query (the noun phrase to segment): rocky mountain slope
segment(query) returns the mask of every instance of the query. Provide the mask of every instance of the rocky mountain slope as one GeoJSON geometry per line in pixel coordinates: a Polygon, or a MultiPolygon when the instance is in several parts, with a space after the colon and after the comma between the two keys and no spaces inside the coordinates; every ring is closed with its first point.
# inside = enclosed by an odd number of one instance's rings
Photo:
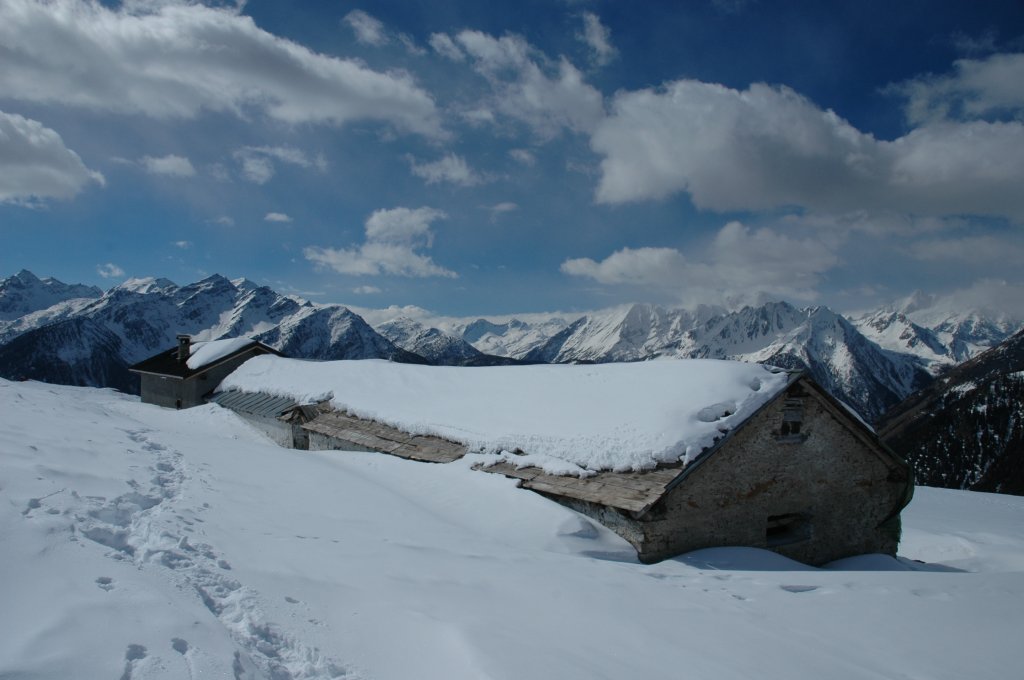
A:
{"type": "Polygon", "coordinates": [[[952,369],[928,387],[892,409],[880,425],[880,433],[889,445],[913,463],[918,483],[932,486],[997,492],[1024,495],[1024,331],[1020,331],[1003,343],[952,369]]]}

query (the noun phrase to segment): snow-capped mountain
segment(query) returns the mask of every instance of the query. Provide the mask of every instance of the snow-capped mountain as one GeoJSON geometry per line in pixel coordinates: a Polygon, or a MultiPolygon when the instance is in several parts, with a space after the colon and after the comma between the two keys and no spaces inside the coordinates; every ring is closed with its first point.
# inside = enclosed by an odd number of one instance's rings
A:
{"type": "Polygon", "coordinates": [[[885,349],[917,356],[933,374],[967,360],[1000,343],[1024,325],[1024,321],[1002,312],[993,310],[965,309],[954,301],[916,291],[906,298],[884,306],[877,310],[853,317],[851,321],[865,336],[885,349]]]}
{"type": "Polygon", "coordinates": [[[31,313],[46,309],[65,301],[86,298],[99,298],[103,292],[97,287],[78,284],[69,285],[49,277],[41,279],[25,269],[12,276],[0,280],[0,321],[16,319],[31,313]]]}
{"type": "Polygon", "coordinates": [[[855,407],[866,419],[872,420],[929,380],[913,357],[885,351],[865,338],[848,321],[826,307],[799,309],[785,302],[774,302],[733,312],[706,306],[693,310],[671,310],[652,305],[637,304],[583,317],[525,355],[528,360],[555,362],[582,362],[633,361],[662,357],[734,359],[808,370],[814,378],[834,395],[855,407]]]}
{"type": "Polygon", "coordinates": [[[450,330],[485,354],[508,357],[516,359],[524,359],[528,353],[544,343],[570,325],[572,319],[566,320],[562,314],[553,315],[531,315],[531,319],[514,318],[498,323],[481,318],[466,322],[452,324],[450,330]]]}
{"type": "Polygon", "coordinates": [[[319,307],[305,306],[281,321],[278,325],[256,337],[262,342],[271,346],[290,357],[324,360],[381,358],[408,363],[428,363],[424,358],[398,347],[374,330],[359,316],[344,307],[336,306],[319,307]]]}
{"type": "Polygon", "coordinates": [[[423,357],[431,363],[441,365],[478,365],[486,359],[486,355],[461,338],[436,328],[428,327],[408,317],[398,317],[377,326],[376,330],[399,347],[423,357]]]}
{"type": "MultiPolygon", "coordinates": [[[[136,382],[126,369],[130,365],[175,345],[177,333],[188,333],[199,341],[242,336],[254,337],[291,356],[319,359],[376,358],[422,363],[423,358],[399,348],[368,326],[360,317],[342,306],[319,306],[282,295],[241,278],[233,282],[216,274],[198,282],[180,287],[165,279],[131,279],[93,299],[70,299],[9,321],[0,321],[0,375],[13,378],[31,378],[60,383],[135,389],[136,382]]],[[[19,279],[39,281],[30,274],[19,279]]]]}
{"type": "Polygon", "coordinates": [[[1001,344],[950,370],[928,387],[892,409],[880,425],[880,433],[892,449],[905,456],[914,465],[917,482],[931,486],[1001,492],[1024,495],[1024,331],[1020,331],[1001,344]]]}

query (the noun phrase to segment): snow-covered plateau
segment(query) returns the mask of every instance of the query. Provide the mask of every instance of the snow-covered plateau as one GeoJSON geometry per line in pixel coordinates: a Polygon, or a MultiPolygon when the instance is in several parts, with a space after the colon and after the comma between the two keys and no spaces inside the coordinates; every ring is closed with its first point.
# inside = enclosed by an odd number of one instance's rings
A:
{"type": "Polygon", "coordinates": [[[228,412],[212,406],[172,412],[113,391],[0,380],[0,678],[91,679],[267,678],[522,679],[666,678],[1005,679],[1020,677],[1019,638],[1024,625],[1024,498],[921,488],[905,513],[900,557],[858,556],[816,570],[764,551],[739,548],[705,550],[653,565],[639,565],[625,541],[571,511],[515,486],[512,480],[470,470],[471,459],[446,465],[422,464],[373,453],[307,452],[278,448],[228,412]]]}

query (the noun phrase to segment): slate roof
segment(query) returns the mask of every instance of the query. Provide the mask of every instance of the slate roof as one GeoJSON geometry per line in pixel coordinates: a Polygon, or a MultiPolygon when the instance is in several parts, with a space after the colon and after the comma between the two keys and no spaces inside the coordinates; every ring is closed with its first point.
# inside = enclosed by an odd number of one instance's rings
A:
{"type": "Polygon", "coordinates": [[[259,393],[254,393],[231,390],[214,394],[210,401],[231,410],[256,416],[275,418],[300,405],[292,398],[259,393]]]}
{"type": "Polygon", "coordinates": [[[178,362],[178,347],[164,351],[129,367],[130,372],[147,373],[186,379],[208,370],[214,366],[232,359],[255,348],[259,349],[261,354],[271,354],[282,356],[280,352],[257,341],[253,341],[230,354],[222,357],[215,361],[195,369],[190,369],[185,362],[178,362]]]}

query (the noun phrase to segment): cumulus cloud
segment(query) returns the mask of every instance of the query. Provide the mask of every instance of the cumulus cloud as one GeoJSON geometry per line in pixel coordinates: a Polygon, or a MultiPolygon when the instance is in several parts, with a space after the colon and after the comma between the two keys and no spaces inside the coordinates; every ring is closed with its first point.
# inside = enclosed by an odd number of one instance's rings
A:
{"type": "Polygon", "coordinates": [[[234,7],[211,7],[195,3],[148,3],[115,9],[87,0],[5,0],[0,6],[0,89],[6,98],[165,118],[193,118],[205,110],[245,116],[258,111],[280,122],[345,124],[358,120],[386,121],[402,131],[444,138],[433,98],[402,71],[377,72],[356,61],[318,54],[297,43],[266,32],[234,7]]]}
{"type": "Polygon", "coordinates": [[[115,264],[111,263],[105,263],[107,264],[97,265],[96,270],[99,275],[103,278],[117,278],[124,277],[125,273],[123,269],[115,264]]]}
{"type": "Polygon", "coordinates": [[[195,175],[196,171],[188,158],[172,154],[161,157],[144,156],[140,162],[147,172],[151,174],[162,175],[176,177],[190,177],[195,175]]]}
{"type": "Polygon", "coordinates": [[[429,43],[436,53],[452,61],[461,62],[465,60],[466,56],[454,41],[447,34],[441,33],[432,33],[429,39],[429,43]]]}
{"type": "Polygon", "coordinates": [[[288,223],[292,222],[292,218],[286,214],[277,212],[270,212],[265,215],[264,220],[270,222],[284,223],[288,223]]]}
{"type": "Polygon", "coordinates": [[[413,156],[407,157],[413,175],[422,178],[429,184],[447,182],[465,187],[479,185],[485,181],[484,177],[472,169],[462,157],[449,153],[437,161],[419,164],[413,156]]]}
{"type": "Polygon", "coordinates": [[[838,264],[836,245],[805,238],[798,239],[768,228],[752,229],[736,221],[727,224],[720,230],[706,251],[691,259],[675,248],[624,248],[599,261],[588,258],[566,259],[560,269],[567,275],[588,278],[606,285],[631,285],[665,292],[690,302],[733,304],[740,302],[752,303],[770,297],[812,301],[817,295],[816,289],[822,274],[838,264]]]}
{"type": "Polygon", "coordinates": [[[1024,53],[999,53],[983,59],[963,59],[955,61],[952,74],[939,76],[931,75],[914,79],[890,87],[888,91],[907,97],[906,111],[907,119],[916,124],[945,119],[972,119],[1001,114],[1018,113],[1024,108],[1024,53]]]}
{"type": "Polygon", "coordinates": [[[660,90],[649,89],[617,94],[609,117],[599,124],[591,139],[591,147],[603,157],[596,198],[599,203],[618,203],[662,198],[685,190],[698,208],[720,211],[759,210],[795,206],[836,213],[860,210],[909,212],[927,216],[955,213],[1008,216],[1024,220],[1024,192],[1017,190],[1024,180],[1024,124],[1017,122],[943,122],[920,127],[893,141],[882,141],[861,132],[830,110],[823,110],[789,88],[755,84],[742,91],[715,84],[687,80],[670,83],[660,90]]]}
{"type": "Polygon", "coordinates": [[[579,70],[564,57],[553,62],[531,46],[521,36],[509,35],[497,38],[479,31],[467,30],[446,41],[447,36],[432,39],[432,46],[445,45],[441,50],[447,50],[447,42],[454,44],[470,58],[474,70],[488,81],[495,95],[486,108],[528,125],[540,138],[552,139],[564,129],[585,133],[591,131],[604,114],[603,97],[596,89],[585,82],[579,70]]]}
{"type": "Polygon", "coordinates": [[[340,249],[307,246],[304,250],[305,257],[319,267],[329,268],[340,273],[352,275],[390,275],[412,277],[437,277],[457,278],[457,274],[434,263],[430,257],[416,252],[433,247],[432,223],[447,216],[442,211],[427,207],[412,209],[398,206],[398,208],[376,210],[365,222],[365,242],[356,247],[340,249]]]}
{"type": "Polygon", "coordinates": [[[242,176],[249,181],[262,185],[269,181],[276,172],[274,161],[282,162],[304,168],[313,168],[321,172],[325,172],[327,168],[327,160],[321,155],[311,158],[304,152],[293,147],[283,146],[270,147],[266,146],[255,147],[250,145],[235,151],[233,155],[239,163],[242,176]]]}
{"type": "Polygon", "coordinates": [[[193,244],[187,240],[180,240],[173,243],[177,248],[185,250],[191,248],[193,244]]]}
{"type": "Polygon", "coordinates": [[[103,175],[86,167],[78,155],[66,147],[60,135],[37,121],[15,114],[10,114],[0,111],[0,203],[17,203],[28,204],[45,199],[67,199],[74,196],[91,183],[106,184],[103,175]]]}
{"type": "Polygon", "coordinates": [[[583,32],[577,36],[582,41],[590,48],[592,61],[598,66],[603,66],[609,63],[616,56],[617,50],[610,42],[610,30],[602,24],[599,17],[591,12],[584,12],[582,16],[583,24],[583,32]]]}
{"type": "Polygon", "coordinates": [[[382,22],[363,11],[357,9],[350,11],[342,20],[351,27],[358,42],[373,46],[380,46],[390,42],[382,22]]]}

